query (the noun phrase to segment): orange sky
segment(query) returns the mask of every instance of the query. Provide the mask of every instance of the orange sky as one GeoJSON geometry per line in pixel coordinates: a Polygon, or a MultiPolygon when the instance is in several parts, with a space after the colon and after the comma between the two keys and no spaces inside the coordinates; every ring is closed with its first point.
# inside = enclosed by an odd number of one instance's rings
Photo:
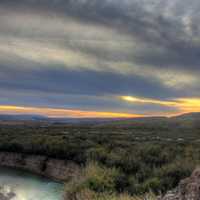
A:
{"type": "Polygon", "coordinates": [[[166,113],[163,115],[167,116],[171,116],[180,114],[184,113],[195,112],[200,112],[200,98],[177,98],[170,100],[161,100],[146,98],[142,98],[131,96],[121,96],[120,98],[124,101],[126,101],[133,104],[137,103],[138,104],[151,104],[164,106],[173,108],[177,111],[174,113],[166,113]]]}
{"type": "Polygon", "coordinates": [[[128,113],[112,112],[106,111],[108,112],[102,111],[103,112],[97,111],[90,111],[86,110],[70,109],[54,108],[40,107],[27,107],[11,105],[0,105],[0,113],[3,114],[35,114],[42,115],[50,117],[58,117],[81,118],[130,118],[148,116],[161,116],[159,115],[171,116],[189,112],[199,112],[200,110],[200,99],[198,98],[187,98],[164,101],[154,99],[142,98],[131,96],[122,96],[119,98],[123,101],[125,101],[130,104],[142,104],[140,105],[148,104],[152,104],[172,107],[175,110],[177,110],[177,112],[161,113],[154,113],[150,115],[134,114],[128,113]]]}
{"type": "Polygon", "coordinates": [[[0,105],[0,113],[7,114],[36,114],[43,115],[51,117],[61,117],[80,118],[127,118],[136,117],[140,117],[143,115],[132,114],[124,113],[106,112],[88,111],[80,110],[60,109],[51,108],[31,107],[23,107],[11,105],[0,105]]]}

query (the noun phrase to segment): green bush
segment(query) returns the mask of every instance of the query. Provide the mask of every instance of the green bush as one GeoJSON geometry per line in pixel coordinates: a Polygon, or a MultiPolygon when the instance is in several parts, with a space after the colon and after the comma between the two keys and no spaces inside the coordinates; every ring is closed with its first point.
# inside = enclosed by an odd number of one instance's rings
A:
{"type": "Polygon", "coordinates": [[[170,189],[172,189],[177,186],[180,180],[186,177],[190,176],[191,173],[195,166],[193,166],[193,164],[183,160],[184,161],[175,161],[175,162],[170,164],[163,167],[158,171],[158,175],[160,180],[160,186],[159,186],[162,192],[164,192],[170,189]]]}
{"type": "Polygon", "coordinates": [[[108,150],[104,147],[101,146],[99,147],[92,148],[87,151],[87,157],[89,161],[92,160],[90,161],[95,161],[99,162],[104,163],[106,162],[109,151],[108,153],[108,150]]]}
{"type": "Polygon", "coordinates": [[[160,189],[160,185],[161,185],[160,181],[161,181],[159,177],[154,177],[149,179],[148,179],[143,183],[141,188],[143,189],[142,193],[149,192],[150,190],[155,193],[158,194],[161,192],[160,189]]]}
{"type": "Polygon", "coordinates": [[[122,170],[126,173],[129,174],[133,174],[137,173],[140,168],[141,163],[140,160],[139,158],[138,160],[137,154],[132,153],[134,152],[130,152],[128,153],[122,157],[121,166],[122,170]]]}
{"type": "Polygon", "coordinates": [[[117,178],[119,175],[119,171],[115,168],[107,168],[103,166],[101,166],[96,163],[89,163],[85,170],[86,178],[86,183],[85,183],[88,187],[90,189],[97,192],[111,191],[115,191],[116,186],[116,182],[117,178]]]}
{"type": "Polygon", "coordinates": [[[137,194],[141,194],[141,184],[140,184],[135,176],[130,176],[128,180],[129,180],[129,184],[127,188],[127,191],[132,195],[137,194]]]}

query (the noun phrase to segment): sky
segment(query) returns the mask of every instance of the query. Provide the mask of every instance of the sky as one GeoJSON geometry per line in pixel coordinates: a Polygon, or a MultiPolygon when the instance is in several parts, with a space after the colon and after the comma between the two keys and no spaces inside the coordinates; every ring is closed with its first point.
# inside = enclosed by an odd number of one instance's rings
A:
{"type": "Polygon", "coordinates": [[[38,114],[53,117],[128,117],[151,116],[170,116],[188,112],[200,112],[200,11],[200,0],[81,0],[0,0],[0,114],[38,114]]]}

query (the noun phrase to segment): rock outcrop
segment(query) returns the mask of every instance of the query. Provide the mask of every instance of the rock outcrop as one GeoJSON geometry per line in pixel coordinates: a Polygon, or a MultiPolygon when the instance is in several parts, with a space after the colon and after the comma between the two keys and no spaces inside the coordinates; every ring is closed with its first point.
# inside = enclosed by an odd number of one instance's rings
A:
{"type": "Polygon", "coordinates": [[[200,168],[199,168],[195,170],[190,177],[185,179],[181,181],[176,189],[167,193],[164,197],[159,197],[158,200],[200,200],[200,168]]]}
{"type": "Polygon", "coordinates": [[[13,199],[16,195],[13,191],[10,190],[10,188],[0,187],[0,200],[9,200],[13,199]]]}
{"type": "Polygon", "coordinates": [[[29,171],[58,181],[65,181],[69,180],[75,176],[80,172],[80,167],[76,164],[71,162],[63,161],[65,160],[54,159],[44,156],[32,155],[19,153],[1,152],[0,153],[0,166],[4,166],[9,167],[21,169],[29,171]]]}

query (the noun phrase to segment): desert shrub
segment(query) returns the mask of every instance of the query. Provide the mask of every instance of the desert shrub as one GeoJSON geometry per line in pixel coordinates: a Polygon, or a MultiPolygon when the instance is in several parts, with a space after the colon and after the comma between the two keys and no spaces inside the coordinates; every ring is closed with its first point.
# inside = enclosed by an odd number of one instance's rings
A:
{"type": "MultiPolygon", "coordinates": [[[[79,174],[75,177],[69,182],[65,185],[64,199],[69,200],[141,200],[144,198],[140,197],[131,197],[130,195],[121,193],[120,194],[115,191],[116,178],[119,178],[119,172],[115,169],[109,169],[103,166],[101,166],[96,163],[89,163],[86,168],[81,171],[83,172],[79,174]]],[[[153,195],[149,195],[149,197],[152,196],[153,198],[153,195]]]]}
{"type": "Polygon", "coordinates": [[[141,187],[141,191],[139,192],[143,193],[148,192],[150,190],[155,193],[158,194],[160,193],[160,187],[161,183],[159,182],[161,181],[158,177],[154,177],[149,179],[148,179],[143,183],[141,187]]]}
{"type": "Polygon", "coordinates": [[[82,182],[84,181],[79,179],[79,181],[77,180],[72,180],[69,184],[68,182],[65,186],[64,197],[65,200],[93,200],[95,197],[95,192],[90,190],[91,189],[86,188],[86,185],[82,182]]]}
{"type": "Polygon", "coordinates": [[[129,181],[127,176],[125,175],[127,174],[125,174],[121,172],[122,173],[118,173],[120,174],[116,177],[116,181],[115,185],[116,184],[115,188],[117,192],[121,193],[122,192],[127,191],[127,189],[129,186],[129,181]]]}
{"type": "Polygon", "coordinates": [[[141,196],[129,196],[131,195],[124,193],[126,194],[119,194],[101,193],[96,193],[90,190],[86,189],[85,189],[78,192],[73,196],[67,196],[66,195],[65,200],[147,200],[145,199],[152,200],[156,200],[156,196],[153,194],[152,193],[141,196]]]}
{"type": "Polygon", "coordinates": [[[5,148],[6,151],[15,152],[23,152],[23,145],[19,144],[21,143],[14,142],[12,143],[9,144],[9,143],[6,145],[2,145],[2,148],[5,148]]]}
{"type": "Polygon", "coordinates": [[[135,177],[137,178],[138,182],[142,183],[143,182],[147,179],[153,175],[154,169],[153,169],[148,166],[144,164],[146,163],[141,162],[140,165],[140,167],[138,171],[136,172],[138,173],[134,173],[135,177]]]}
{"type": "Polygon", "coordinates": [[[98,165],[97,163],[89,163],[85,170],[86,180],[86,185],[92,190],[98,192],[111,191],[115,191],[116,186],[116,182],[117,178],[119,175],[119,171],[115,168],[107,168],[103,166],[98,165]]]}
{"type": "Polygon", "coordinates": [[[141,196],[129,196],[131,195],[124,193],[126,194],[112,194],[102,193],[104,194],[96,195],[95,199],[92,200],[147,200],[145,199],[152,200],[156,200],[156,199],[155,195],[151,194],[151,193],[141,196]]]}
{"type": "Polygon", "coordinates": [[[141,185],[138,181],[136,177],[135,176],[131,176],[128,178],[129,184],[127,188],[127,191],[132,195],[141,193],[141,188],[140,190],[141,185]]]}
{"type": "Polygon", "coordinates": [[[106,160],[109,152],[108,151],[105,147],[99,146],[101,147],[98,147],[92,148],[87,151],[87,157],[89,161],[92,160],[90,161],[95,161],[103,163],[105,163],[106,160]]]}
{"type": "Polygon", "coordinates": [[[146,145],[146,147],[143,147],[140,151],[141,160],[147,165],[149,165],[151,167],[159,167],[168,162],[169,160],[170,155],[169,152],[168,153],[166,148],[165,151],[161,145],[146,145]]]}
{"type": "Polygon", "coordinates": [[[177,161],[175,162],[170,164],[163,167],[159,170],[157,174],[160,180],[160,184],[159,187],[162,192],[164,192],[170,189],[172,189],[177,186],[180,180],[184,178],[189,176],[194,168],[193,164],[186,161],[177,161]]]}
{"type": "Polygon", "coordinates": [[[140,161],[137,156],[138,155],[133,153],[133,152],[129,152],[131,153],[128,153],[122,157],[121,163],[121,167],[124,172],[128,174],[133,174],[137,173],[137,172],[140,168],[141,163],[140,162],[140,161]]]}
{"type": "Polygon", "coordinates": [[[118,150],[114,150],[108,153],[107,154],[106,160],[105,163],[108,167],[112,167],[115,166],[117,168],[122,168],[124,164],[123,161],[123,159],[126,155],[124,151],[120,149],[116,149],[118,150]]]}

